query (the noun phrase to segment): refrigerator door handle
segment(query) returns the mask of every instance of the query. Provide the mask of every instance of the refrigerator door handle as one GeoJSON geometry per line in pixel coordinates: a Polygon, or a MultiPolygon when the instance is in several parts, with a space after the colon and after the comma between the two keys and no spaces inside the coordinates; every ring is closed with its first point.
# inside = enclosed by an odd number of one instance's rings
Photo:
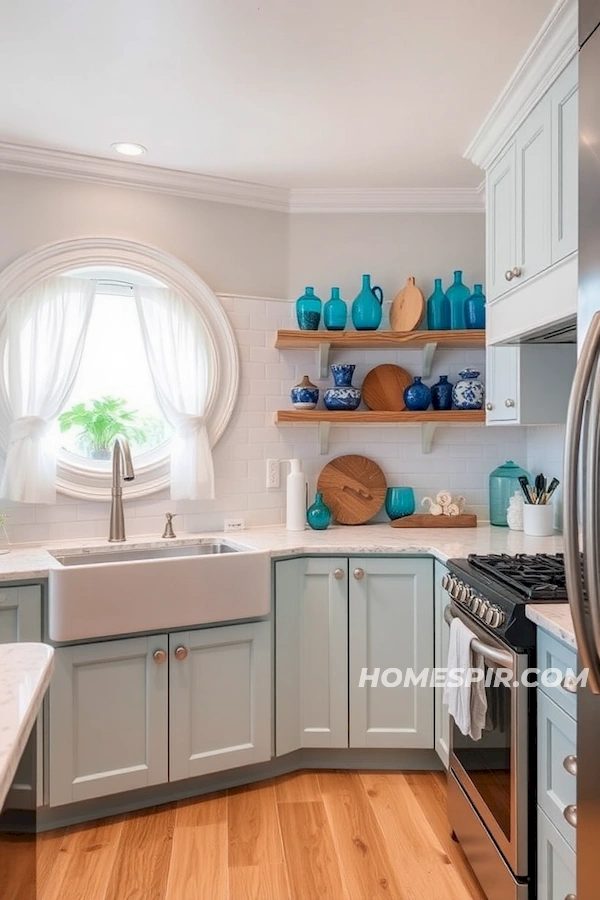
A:
{"type": "MultiPolygon", "coordinates": [[[[589,671],[588,685],[593,694],[600,694],[600,664],[590,620],[585,608],[586,570],[590,567],[587,562],[583,574],[580,559],[578,511],[578,473],[583,429],[589,438],[586,419],[588,414],[588,390],[595,373],[600,345],[600,312],[595,312],[583,344],[572,387],[566,425],[564,483],[563,495],[564,507],[564,553],[567,589],[579,654],[583,664],[589,671]]],[[[583,549],[587,561],[587,544],[586,524],[584,520],[583,527],[583,549]]],[[[594,601],[599,599],[595,594],[594,601]]]]}
{"type": "Polygon", "coordinates": [[[596,365],[591,382],[587,431],[586,459],[582,460],[585,470],[583,497],[583,529],[584,575],[596,657],[600,657],[600,595],[599,591],[600,577],[600,405],[600,381],[596,365]]]}

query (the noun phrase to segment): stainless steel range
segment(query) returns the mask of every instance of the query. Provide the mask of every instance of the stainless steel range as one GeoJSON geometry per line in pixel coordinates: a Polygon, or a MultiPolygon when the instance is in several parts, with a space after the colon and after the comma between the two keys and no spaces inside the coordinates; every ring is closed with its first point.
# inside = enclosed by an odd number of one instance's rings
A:
{"type": "Polygon", "coordinates": [[[453,722],[451,729],[448,792],[448,813],[455,837],[459,841],[489,900],[530,900],[534,897],[535,859],[535,691],[521,681],[525,669],[535,666],[535,627],[525,616],[526,602],[567,602],[563,555],[489,555],[450,560],[442,584],[452,600],[445,610],[446,621],[458,616],[476,636],[471,649],[482,655],[486,672],[488,715],[482,738],[477,741],[461,733],[453,722]]]}

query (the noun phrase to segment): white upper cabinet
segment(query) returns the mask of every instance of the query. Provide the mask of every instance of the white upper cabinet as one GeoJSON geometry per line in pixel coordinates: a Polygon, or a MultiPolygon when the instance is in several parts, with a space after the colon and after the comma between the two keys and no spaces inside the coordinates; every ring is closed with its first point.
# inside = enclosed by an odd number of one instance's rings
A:
{"type": "Polygon", "coordinates": [[[515,182],[516,164],[516,147],[513,141],[488,172],[486,179],[487,207],[487,301],[493,300],[508,289],[509,283],[506,279],[506,273],[513,268],[516,252],[515,204],[516,198],[515,182]]]}
{"type": "Polygon", "coordinates": [[[545,96],[518,130],[516,138],[516,245],[515,266],[504,275],[512,275],[513,280],[507,280],[507,285],[511,286],[542,271],[551,265],[551,204],[550,199],[552,178],[551,173],[551,113],[550,96],[545,96]]]}
{"type": "Polygon", "coordinates": [[[555,263],[577,250],[578,242],[578,56],[567,67],[555,82],[550,92],[552,127],[552,243],[552,258],[555,263]]]}

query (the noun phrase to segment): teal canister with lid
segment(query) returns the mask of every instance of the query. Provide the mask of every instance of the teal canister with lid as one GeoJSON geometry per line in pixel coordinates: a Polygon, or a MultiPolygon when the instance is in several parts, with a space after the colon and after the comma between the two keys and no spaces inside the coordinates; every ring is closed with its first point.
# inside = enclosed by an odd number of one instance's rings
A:
{"type": "Polygon", "coordinates": [[[508,527],[507,516],[507,511],[510,499],[515,491],[521,491],[518,478],[523,475],[531,482],[531,476],[527,471],[515,463],[509,460],[492,471],[489,477],[489,501],[490,523],[496,526],[508,527]]]}

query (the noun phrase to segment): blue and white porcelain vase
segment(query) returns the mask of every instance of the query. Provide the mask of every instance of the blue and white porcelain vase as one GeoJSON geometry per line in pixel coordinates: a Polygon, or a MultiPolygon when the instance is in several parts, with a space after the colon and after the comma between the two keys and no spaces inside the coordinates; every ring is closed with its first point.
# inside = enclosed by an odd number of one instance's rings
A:
{"type": "Polygon", "coordinates": [[[438,382],[431,387],[431,402],[434,410],[450,410],[452,406],[452,395],[453,385],[449,383],[447,375],[441,375],[438,382]]]}
{"type": "Polygon", "coordinates": [[[361,401],[361,389],[352,386],[352,379],[355,368],[355,364],[334,364],[330,367],[335,382],[335,386],[326,390],[323,397],[326,408],[330,410],[353,410],[357,409],[361,401]]]}
{"type": "Polygon", "coordinates": [[[404,392],[404,402],[407,410],[412,411],[423,411],[428,409],[431,401],[431,393],[429,387],[421,382],[421,376],[415,376],[412,384],[407,387],[404,392]]]}
{"type": "Polygon", "coordinates": [[[483,408],[484,398],[484,386],[482,382],[478,380],[480,373],[472,369],[465,369],[459,373],[460,379],[454,386],[452,393],[452,399],[456,408],[462,410],[478,410],[483,408]]]}
{"type": "Polygon", "coordinates": [[[311,382],[306,374],[300,383],[294,386],[290,392],[292,404],[296,409],[304,409],[308,410],[316,408],[319,396],[319,388],[311,382]]]}

